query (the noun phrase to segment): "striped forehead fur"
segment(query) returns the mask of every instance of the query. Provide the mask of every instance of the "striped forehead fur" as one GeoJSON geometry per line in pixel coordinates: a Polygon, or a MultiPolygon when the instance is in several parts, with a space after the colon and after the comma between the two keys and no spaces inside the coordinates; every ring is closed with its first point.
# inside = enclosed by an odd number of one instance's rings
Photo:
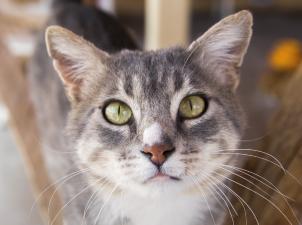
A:
{"type": "MultiPolygon", "coordinates": [[[[171,49],[154,52],[146,52],[148,53],[126,51],[112,58],[107,66],[108,77],[103,80],[108,81],[96,94],[96,99],[119,99],[129,105],[132,110],[135,117],[135,123],[139,123],[145,117],[149,117],[147,121],[154,120],[154,122],[168,121],[170,120],[176,122],[179,102],[187,95],[194,93],[203,93],[210,96],[212,101],[217,101],[225,111],[225,116],[235,123],[235,127],[240,129],[239,123],[235,122],[241,120],[241,114],[235,96],[229,91],[218,85],[205,70],[199,68],[193,63],[183,64],[188,56],[185,50],[180,48],[173,48],[171,49]]],[[[115,132],[125,133],[122,129],[110,126],[105,127],[104,132],[114,128],[115,132]]],[[[136,124],[143,129],[147,128],[142,124],[136,124]]],[[[82,107],[87,107],[87,104],[83,104],[82,107]]],[[[99,126],[99,130],[103,126],[99,126]]]]}

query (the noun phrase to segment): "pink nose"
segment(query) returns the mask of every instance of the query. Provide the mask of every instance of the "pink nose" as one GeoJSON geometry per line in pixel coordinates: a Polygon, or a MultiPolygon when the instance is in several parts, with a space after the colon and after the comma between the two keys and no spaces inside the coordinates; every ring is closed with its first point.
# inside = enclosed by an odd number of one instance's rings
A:
{"type": "Polygon", "coordinates": [[[151,161],[151,162],[157,166],[161,166],[167,159],[168,157],[172,155],[175,150],[175,149],[172,145],[164,144],[157,144],[155,145],[149,146],[145,146],[143,151],[142,153],[148,157],[151,161]]]}

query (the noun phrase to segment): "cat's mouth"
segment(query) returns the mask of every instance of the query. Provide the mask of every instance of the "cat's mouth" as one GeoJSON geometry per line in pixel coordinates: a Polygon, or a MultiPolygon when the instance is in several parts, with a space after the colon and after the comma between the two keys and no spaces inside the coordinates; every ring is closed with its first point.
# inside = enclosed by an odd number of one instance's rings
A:
{"type": "Polygon", "coordinates": [[[144,183],[146,183],[156,181],[166,181],[170,180],[179,181],[180,179],[180,178],[166,174],[166,173],[159,171],[157,173],[147,179],[144,183]]]}

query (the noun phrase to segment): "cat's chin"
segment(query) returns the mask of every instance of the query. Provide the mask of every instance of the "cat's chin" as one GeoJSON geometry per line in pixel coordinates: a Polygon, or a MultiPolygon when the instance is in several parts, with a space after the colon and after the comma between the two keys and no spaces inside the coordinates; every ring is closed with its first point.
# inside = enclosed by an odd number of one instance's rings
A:
{"type": "Polygon", "coordinates": [[[174,194],[183,192],[185,188],[184,184],[180,178],[175,177],[164,174],[157,174],[153,176],[152,176],[139,185],[138,189],[139,189],[136,193],[136,194],[144,196],[153,197],[160,197],[161,195],[174,194]]]}
{"type": "Polygon", "coordinates": [[[166,174],[161,172],[157,172],[157,173],[150,177],[144,181],[145,185],[147,183],[152,183],[156,182],[160,183],[163,182],[180,181],[181,179],[177,177],[166,174]]]}

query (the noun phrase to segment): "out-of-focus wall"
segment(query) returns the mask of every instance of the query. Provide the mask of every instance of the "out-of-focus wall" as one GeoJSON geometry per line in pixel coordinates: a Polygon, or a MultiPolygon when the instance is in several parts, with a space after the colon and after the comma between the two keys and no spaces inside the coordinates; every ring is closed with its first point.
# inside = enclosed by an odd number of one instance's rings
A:
{"type": "MultiPolygon", "coordinates": [[[[301,10],[302,12],[302,0],[234,0],[236,7],[241,8],[253,8],[265,10],[265,9],[269,10],[273,9],[282,11],[289,10],[296,10],[294,11],[301,10]]],[[[144,14],[144,0],[116,0],[116,9],[118,14],[144,14]]],[[[224,0],[192,0],[192,9],[195,11],[207,11],[212,10],[213,7],[224,0]]],[[[174,3],[177,4],[177,0],[174,3]]]]}

